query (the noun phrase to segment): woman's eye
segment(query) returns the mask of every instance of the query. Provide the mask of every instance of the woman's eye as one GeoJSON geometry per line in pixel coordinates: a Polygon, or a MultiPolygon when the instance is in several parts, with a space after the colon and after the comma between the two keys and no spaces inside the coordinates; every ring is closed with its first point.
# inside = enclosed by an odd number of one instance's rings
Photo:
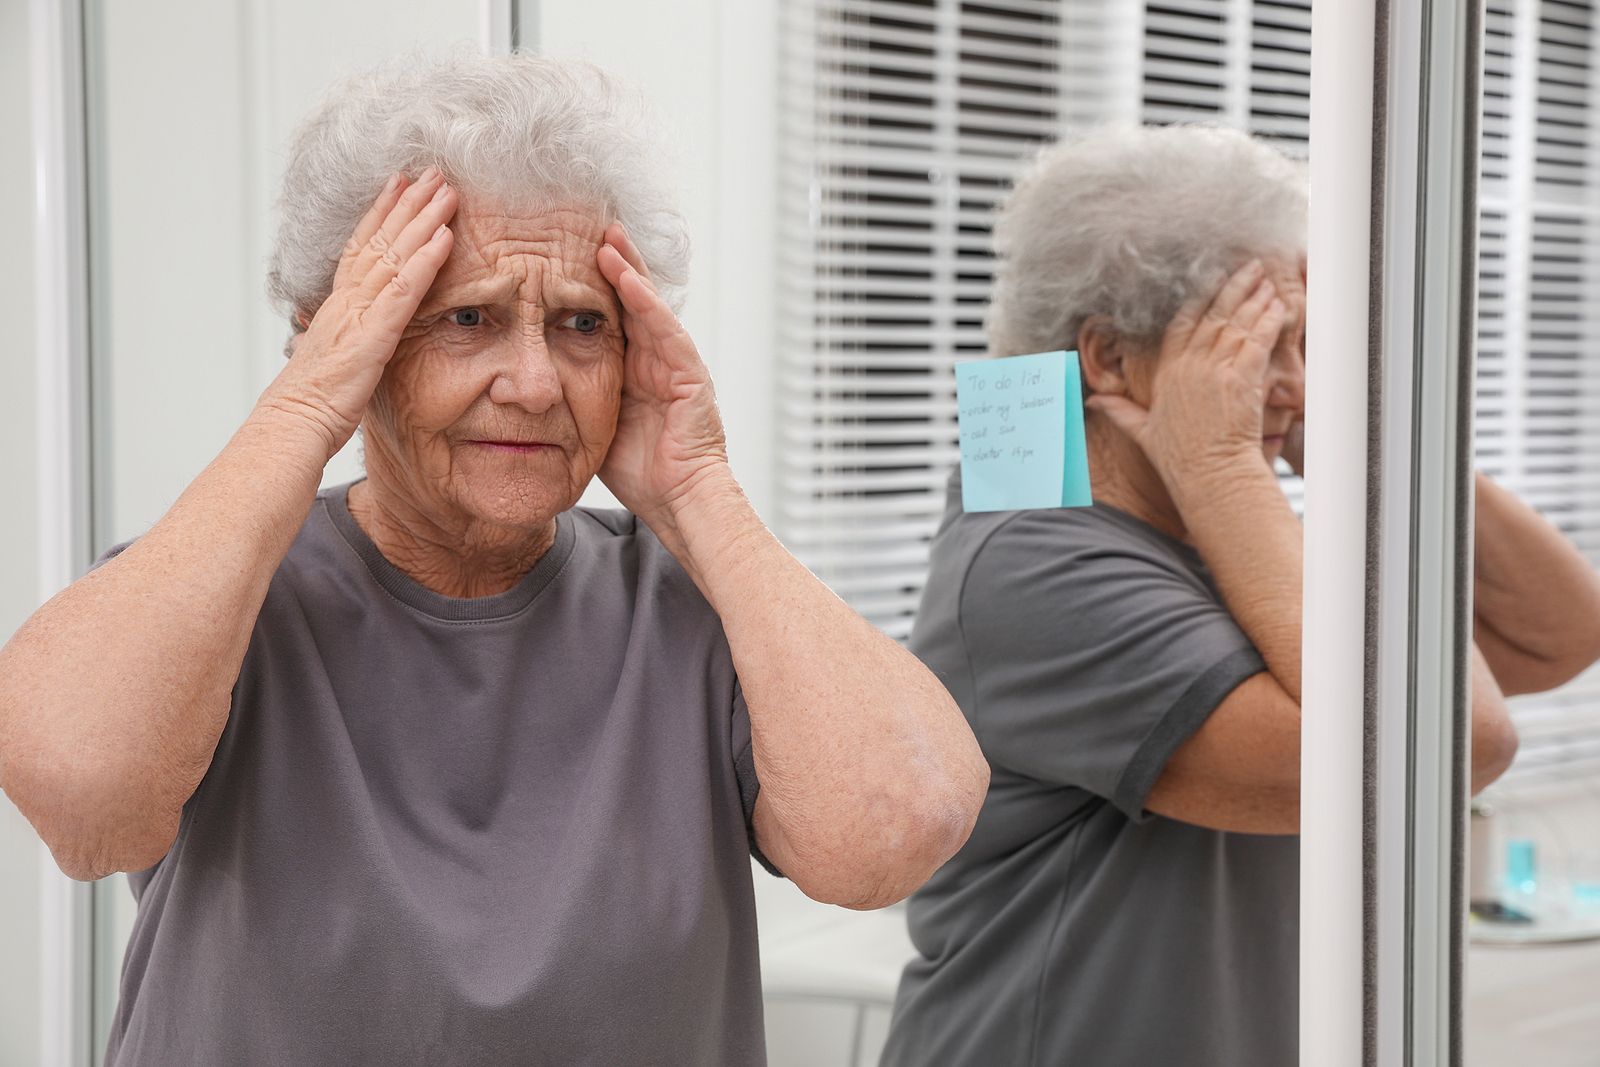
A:
{"type": "Polygon", "coordinates": [[[603,321],[599,315],[592,313],[580,312],[570,317],[562,323],[563,327],[574,329],[583,334],[592,334],[598,331],[603,321]]]}
{"type": "Polygon", "coordinates": [[[479,308],[462,308],[450,313],[450,321],[456,325],[466,327],[474,327],[482,324],[482,314],[479,308]]]}

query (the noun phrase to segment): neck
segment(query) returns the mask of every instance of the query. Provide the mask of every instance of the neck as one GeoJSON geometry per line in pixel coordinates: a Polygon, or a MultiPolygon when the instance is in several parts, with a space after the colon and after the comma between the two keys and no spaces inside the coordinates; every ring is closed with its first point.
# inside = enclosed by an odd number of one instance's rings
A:
{"type": "Polygon", "coordinates": [[[1096,412],[1087,412],[1085,426],[1091,486],[1094,502],[1108,505],[1135,517],[1177,540],[1185,540],[1187,533],[1181,514],[1161,478],[1138,445],[1096,412]]]}
{"type": "Polygon", "coordinates": [[[415,497],[402,491],[391,481],[370,470],[368,479],[351,486],[347,501],[351,515],[387,560],[417,583],[435,593],[456,598],[484,597],[504,592],[515,586],[553,545],[557,526],[553,518],[535,532],[492,524],[462,513],[439,514],[419,508],[415,497]]]}

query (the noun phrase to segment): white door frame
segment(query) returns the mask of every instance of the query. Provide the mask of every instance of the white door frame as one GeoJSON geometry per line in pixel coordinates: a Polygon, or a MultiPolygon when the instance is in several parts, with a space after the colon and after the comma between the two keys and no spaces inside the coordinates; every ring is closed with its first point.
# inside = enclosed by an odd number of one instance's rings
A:
{"type": "Polygon", "coordinates": [[[1364,1005],[1364,811],[1368,452],[1368,368],[1372,234],[1367,224],[1372,208],[1375,1],[1339,0],[1312,4],[1309,257],[1307,325],[1306,454],[1303,606],[1299,1024],[1301,1067],[1351,1067],[1362,1062],[1364,1005]]]}
{"type": "Polygon", "coordinates": [[[1469,724],[1469,672],[1472,612],[1473,407],[1476,327],[1478,122],[1483,29],[1482,0],[1390,0],[1378,44],[1386,56],[1386,99],[1377,129],[1384,145],[1382,246],[1375,264],[1381,277],[1380,466],[1369,644],[1375,675],[1373,794],[1369,803],[1374,837],[1369,899],[1378,935],[1372,947],[1373,1062],[1388,1067],[1461,1063],[1469,724]]]}
{"type": "MultiPolygon", "coordinates": [[[[32,0],[30,9],[33,154],[35,165],[36,340],[39,600],[47,599],[85,571],[91,560],[90,445],[90,373],[88,337],[86,192],[82,6],[79,0],[32,0]]],[[[89,1067],[93,1058],[91,1010],[92,887],[63,876],[41,842],[40,885],[41,1059],[49,1067],[89,1067]]]]}
{"type": "Polygon", "coordinates": [[[1300,1023],[1302,1067],[1423,1067],[1459,1063],[1467,729],[1466,664],[1471,614],[1471,412],[1474,329],[1478,71],[1481,60],[1481,0],[1341,0],[1313,6],[1310,257],[1307,377],[1306,557],[1303,678],[1300,1023]]]}

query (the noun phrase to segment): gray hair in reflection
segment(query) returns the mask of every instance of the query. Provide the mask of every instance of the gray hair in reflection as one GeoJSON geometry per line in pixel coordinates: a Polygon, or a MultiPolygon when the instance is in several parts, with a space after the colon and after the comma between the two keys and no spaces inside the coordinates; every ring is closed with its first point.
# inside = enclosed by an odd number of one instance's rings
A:
{"type": "Polygon", "coordinates": [[[1116,125],[1097,128],[1046,148],[1019,178],[995,225],[995,248],[1000,261],[987,326],[990,355],[1005,356],[1076,347],[1080,327],[1090,315],[1106,315],[1114,332],[1139,344],[1155,344],[1182,303],[1212,293],[1230,273],[1255,256],[1303,257],[1306,245],[1307,187],[1305,167],[1263,142],[1233,129],[1199,125],[1156,127],[1116,125]]]}
{"type": "Polygon", "coordinates": [[[489,56],[465,48],[436,59],[414,54],[340,81],[302,124],[290,144],[279,205],[281,219],[268,275],[268,294],[284,314],[314,313],[331,292],[337,262],[352,231],[394,172],[414,178],[430,165],[438,167],[466,199],[487,198],[508,209],[537,213],[558,205],[592,206],[624,225],[646,261],[659,290],[676,311],[680,307],[690,259],[686,226],[662,177],[662,146],[650,135],[651,123],[642,99],[592,63],[527,55],[489,56]]]}

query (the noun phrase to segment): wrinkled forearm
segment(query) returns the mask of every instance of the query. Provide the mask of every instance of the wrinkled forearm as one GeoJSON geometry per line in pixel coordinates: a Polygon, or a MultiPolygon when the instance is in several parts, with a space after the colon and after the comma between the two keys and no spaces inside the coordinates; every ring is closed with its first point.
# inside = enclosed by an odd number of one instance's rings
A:
{"type": "Polygon", "coordinates": [[[1477,633],[1490,669],[1506,693],[1513,694],[1549,689],[1573,677],[1600,656],[1600,575],[1560,531],[1511,493],[1481,474],[1476,479],[1474,608],[1477,633]]]}
{"type": "Polygon", "coordinates": [[[1227,465],[1169,486],[1190,538],[1210,570],[1232,616],[1259,651],[1275,681],[1298,703],[1301,693],[1302,528],[1269,467],[1257,456],[1245,455],[1227,465]]]}
{"type": "Polygon", "coordinates": [[[759,520],[730,476],[679,510],[680,558],[722,620],[750,713],[754,756],[761,787],[755,826],[762,849],[788,877],[813,898],[854,907],[879,907],[902,898],[917,887],[966,840],[986,792],[988,767],[960,711],[942,685],[920,662],[843,603],[784,549],[759,520]]]}
{"type": "Polygon", "coordinates": [[[232,689],[270,580],[308,512],[320,479],[323,447],[289,419],[268,411],[255,413],[158,523],[119,556],[72,584],[39,609],[0,651],[0,785],[50,846],[63,870],[82,880],[151,865],[169,848],[182,807],[203,776],[227,718],[232,689]]]}

